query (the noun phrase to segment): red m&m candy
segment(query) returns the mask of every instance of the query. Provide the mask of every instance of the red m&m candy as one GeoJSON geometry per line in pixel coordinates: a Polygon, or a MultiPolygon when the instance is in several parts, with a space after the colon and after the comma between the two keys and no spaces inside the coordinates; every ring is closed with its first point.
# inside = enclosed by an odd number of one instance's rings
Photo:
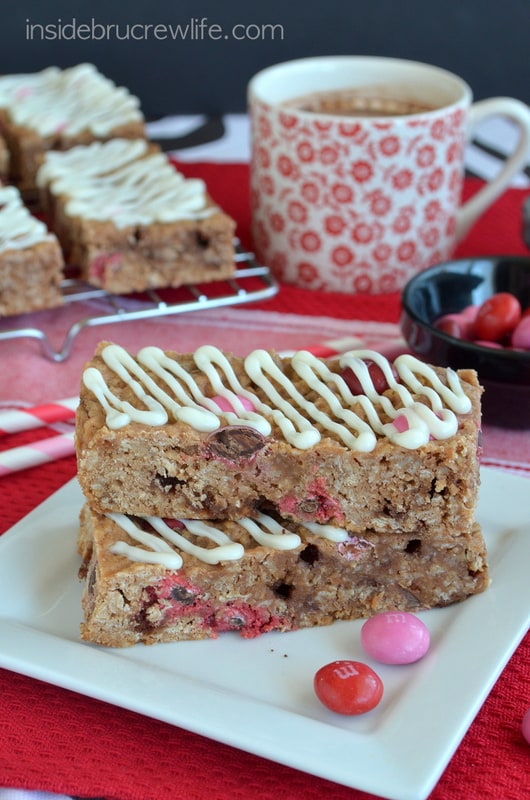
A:
{"type": "Polygon", "coordinates": [[[521,306],[519,300],[512,294],[508,292],[499,292],[486,299],[479,309],[474,324],[474,337],[479,340],[498,341],[510,335],[517,325],[521,317],[521,306]]]}
{"type": "Polygon", "coordinates": [[[335,712],[347,715],[357,715],[365,713],[376,707],[383,696],[383,683],[375,671],[365,663],[351,660],[337,660],[320,668],[314,676],[314,689],[318,698],[326,707],[335,712]]]}

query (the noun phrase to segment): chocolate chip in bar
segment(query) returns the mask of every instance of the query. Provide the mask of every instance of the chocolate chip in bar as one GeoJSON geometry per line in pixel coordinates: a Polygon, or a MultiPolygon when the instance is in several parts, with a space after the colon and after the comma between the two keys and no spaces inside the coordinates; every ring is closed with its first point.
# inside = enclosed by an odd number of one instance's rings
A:
{"type": "Polygon", "coordinates": [[[265,440],[262,434],[250,427],[233,425],[224,427],[210,434],[207,441],[209,452],[215,457],[232,461],[247,460],[252,458],[265,444],[265,440]]]}

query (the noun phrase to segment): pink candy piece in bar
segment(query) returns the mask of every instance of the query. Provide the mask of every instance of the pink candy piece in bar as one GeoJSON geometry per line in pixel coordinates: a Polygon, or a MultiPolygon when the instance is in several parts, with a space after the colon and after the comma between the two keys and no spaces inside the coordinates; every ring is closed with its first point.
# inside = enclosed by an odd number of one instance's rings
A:
{"type": "Polygon", "coordinates": [[[14,96],[18,99],[22,99],[34,93],[34,89],[29,86],[21,86],[14,92],[14,96]]]}
{"type": "MultiPolygon", "coordinates": [[[[218,406],[221,411],[226,412],[232,412],[236,413],[232,405],[226,397],[220,396],[219,395],[211,398],[212,401],[218,406]]],[[[245,397],[237,395],[238,399],[241,403],[245,410],[249,411],[253,411],[253,406],[251,402],[245,397]]]]}
{"type": "Polygon", "coordinates": [[[393,423],[398,432],[403,433],[409,429],[409,424],[407,419],[405,415],[398,415],[393,421],[393,423]]]}

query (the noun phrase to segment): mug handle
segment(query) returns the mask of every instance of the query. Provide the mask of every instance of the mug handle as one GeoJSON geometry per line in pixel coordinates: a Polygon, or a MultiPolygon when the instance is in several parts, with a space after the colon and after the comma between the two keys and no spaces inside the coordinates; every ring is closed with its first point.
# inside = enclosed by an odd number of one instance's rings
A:
{"type": "Polygon", "coordinates": [[[520,136],[516,149],[505,161],[498,174],[468,201],[461,206],[457,214],[456,223],[456,240],[460,241],[466,234],[475,221],[486,209],[504,190],[512,178],[524,164],[530,153],[530,108],[521,101],[506,97],[497,97],[476,102],[470,107],[467,128],[467,141],[471,138],[473,132],[481,121],[491,116],[502,115],[507,117],[516,123],[520,131],[520,136]]]}

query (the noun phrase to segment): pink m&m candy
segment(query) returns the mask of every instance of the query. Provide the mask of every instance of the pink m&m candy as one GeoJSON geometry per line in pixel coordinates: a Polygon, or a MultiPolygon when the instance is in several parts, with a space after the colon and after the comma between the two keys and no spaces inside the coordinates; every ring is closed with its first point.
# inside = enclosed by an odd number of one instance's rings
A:
{"type": "Polygon", "coordinates": [[[407,664],[415,662],[425,655],[430,645],[430,634],[424,623],[412,613],[395,611],[397,612],[383,612],[372,617],[365,622],[361,630],[361,643],[367,654],[379,662],[387,664],[407,664]]]}
{"type": "Polygon", "coordinates": [[[469,305],[460,311],[458,315],[465,320],[470,323],[474,323],[478,313],[479,307],[478,305],[469,305]]]}
{"type": "Polygon", "coordinates": [[[522,730],[523,736],[530,745],[530,707],[526,712],[523,717],[522,724],[522,730]]]}
{"type": "Polygon", "coordinates": [[[460,314],[453,313],[455,314],[446,314],[436,320],[434,324],[434,327],[442,332],[459,339],[467,339],[470,331],[470,324],[468,320],[460,314]]]}
{"type": "Polygon", "coordinates": [[[523,317],[514,330],[511,337],[511,344],[513,348],[525,350],[530,350],[530,315],[523,317]]]}

